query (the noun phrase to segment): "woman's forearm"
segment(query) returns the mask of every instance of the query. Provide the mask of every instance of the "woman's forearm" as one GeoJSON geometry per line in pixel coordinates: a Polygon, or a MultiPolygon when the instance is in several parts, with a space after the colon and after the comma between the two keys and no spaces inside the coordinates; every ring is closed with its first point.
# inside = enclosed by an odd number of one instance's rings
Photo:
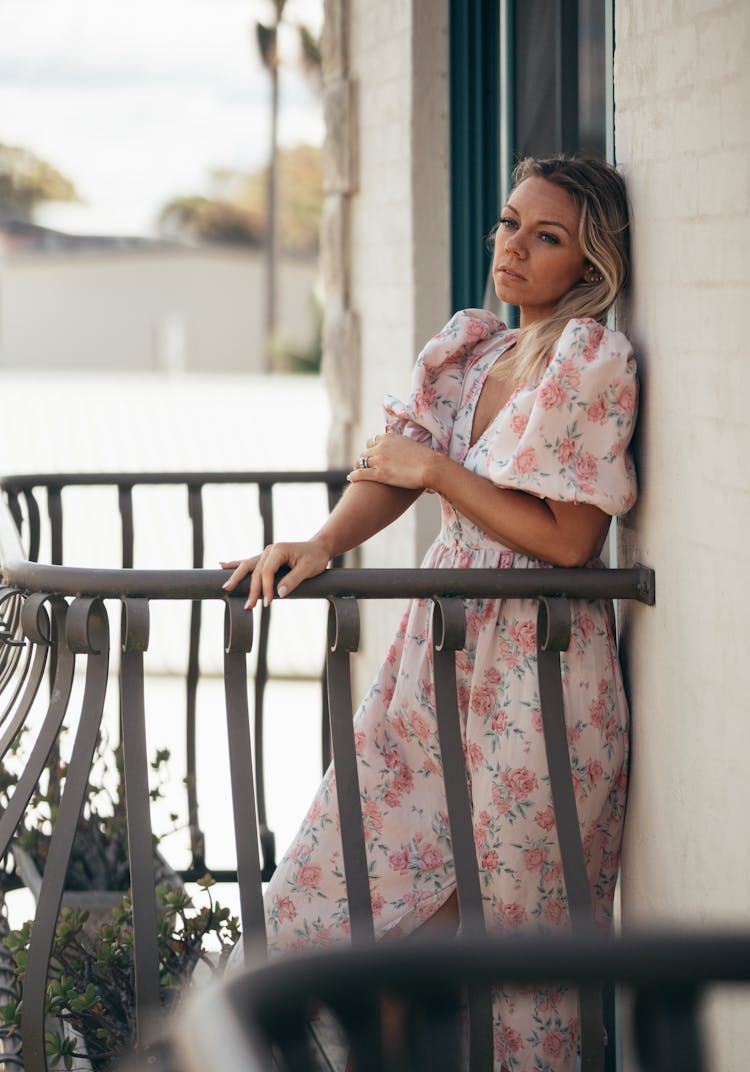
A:
{"type": "Polygon", "coordinates": [[[511,549],[562,566],[580,566],[589,561],[600,549],[609,520],[608,516],[596,507],[588,504],[562,503],[540,499],[525,492],[497,487],[488,479],[466,469],[446,456],[434,452],[424,468],[425,487],[440,494],[489,535],[511,549]]]}
{"type": "Polygon", "coordinates": [[[324,549],[329,560],[359,545],[386,527],[404,513],[421,494],[421,490],[409,489],[374,483],[350,485],[322,527],[312,539],[324,549]]]}

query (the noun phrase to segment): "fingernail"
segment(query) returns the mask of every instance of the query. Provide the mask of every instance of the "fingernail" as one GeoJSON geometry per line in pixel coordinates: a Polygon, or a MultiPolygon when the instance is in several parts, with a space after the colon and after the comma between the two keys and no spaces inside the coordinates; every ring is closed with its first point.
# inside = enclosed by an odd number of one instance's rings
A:
{"type": "Polygon", "coordinates": [[[266,597],[264,597],[263,600],[263,605],[266,609],[269,605],[270,600],[266,597]]]}
{"type": "Polygon", "coordinates": [[[347,482],[352,482],[352,479],[351,474],[348,474],[346,478],[347,482]]]}
{"type": "Polygon", "coordinates": [[[228,581],[226,581],[222,586],[223,589],[227,589],[229,586],[230,582],[228,581]]]}
{"type": "Polygon", "coordinates": [[[248,598],[244,605],[244,610],[248,610],[252,609],[250,599],[248,598]]]}
{"type": "Polygon", "coordinates": [[[286,586],[282,585],[278,587],[278,597],[283,598],[287,595],[288,591],[286,586]]]}

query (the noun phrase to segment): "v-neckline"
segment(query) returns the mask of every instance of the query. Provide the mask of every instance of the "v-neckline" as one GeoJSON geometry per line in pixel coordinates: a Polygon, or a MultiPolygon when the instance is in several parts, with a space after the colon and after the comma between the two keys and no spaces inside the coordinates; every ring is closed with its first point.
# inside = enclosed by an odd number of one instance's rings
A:
{"type": "Polygon", "coordinates": [[[488,378],[491,372],[496,365],[516,343],[516,337],[508,345],[504,346],[500,353],[496,354],[494,360],[484,369],[479,374],[479,384],[476,390],[476,395],[470,408],[469,435],[467,453],[480,443],[511,403],[523,386],[519,385],[512,389],[506,400],[493,416],[479,435],[473,437],[476,412],[488,378]]]}

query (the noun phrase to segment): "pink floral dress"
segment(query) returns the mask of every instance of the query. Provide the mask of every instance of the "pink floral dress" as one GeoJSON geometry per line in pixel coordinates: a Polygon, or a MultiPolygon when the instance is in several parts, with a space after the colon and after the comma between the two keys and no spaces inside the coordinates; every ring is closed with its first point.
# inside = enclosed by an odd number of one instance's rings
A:
{"type": "MultiPolygon", "coordinates": [[[[637,403],[636,369],[627,338],[590,320],[569,321],[539,385],[520,387],[473,447],[470,440],[474,410],[488,372],[517,338],[485,310],[459,312],[419,355],[410,401],[386,400],[387,426],[423,441],[496,484],[559,501],[593,503],[612,516],[628,510],[636,498],[635,476],[628,452],[637,403]]],[[[567,911],[542,732],[536,662],[536,602],[482,599],[467,602],[467,645],[457,658],[458,694],[477,852],[488,926],[505,932],[530,927],[546,930],[567,926],[567,911]]],[[[354,719],[376,934],[407,934],[433,914],[453,892],[455,881],[436,729],[428,602],[411,602],[384,663],[354,719]]],[[[609,921],[618,868],[626,786],[628,712],[619,670],[609,604],[583,601],[573,604],[572,641],[562,660],[568,737],[588,873],[598,921],[609,921]]],[[[326,946],[348,934],[348,918],[333,770],[329,770],[266,892],[267,929],[272,953],[326,946]]],[[[569,1072],[575,1067],[578,1027],[576,995],[560,987],[533,992],[498,991],[493,1005],[496,1066],[524,1072],[569,1072]]],[[[547,564],[503,547],[443,500],[441,531],[425,557],[424,567],[545,568],[547,564]]]]}

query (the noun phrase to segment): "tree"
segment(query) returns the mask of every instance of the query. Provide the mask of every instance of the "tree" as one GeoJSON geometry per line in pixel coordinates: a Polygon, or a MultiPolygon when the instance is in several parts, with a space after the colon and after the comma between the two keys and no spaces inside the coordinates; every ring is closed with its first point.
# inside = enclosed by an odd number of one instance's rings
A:
{"type": "MultiPolygon", "coordinates": [[[[266,228],[266,199],[269,169],[263,167],[251,173],[239,172],[229,169],[217,169],[211,174],[214,198],[197,195],[182,195],[174,198],[162,208],[159,217],[159,229],[167,237],[186,238],[197,241],[234,243],[257,248],[263,245],[266,228]]],[[[315,255],[318,249],[320,220],[323,202],[321,152],[317,146],[300,145],[293,148],[280,150],[278,156],[278,248],[291,255],[315,255]]]]}
{"type": "MultiPolygon", "coordinates": [[[[266,308],[267,360],[270,369],[277,321],[277,275],[276,271],[278,244],[278,157],[279,65],[278,34],[287,0],[271,0],[273,19],[270,25],[260,22],[256,23],[256,39],[261,59],[269,74],[271,85],[271,110],[269,162],[267,175],[266,252],[266,271],[267,275],[266,308]]],[[[312,34],[303,26],[299,26],[299,32],[303,70],[307,73],[316,72],[315,78],[319,78],[320,68],[320,50],[312,34]]]]}
{"type": "Polygon", "coordinates": [[[160,231],[167,237],[186,237],[194,241],[226,243],[260,248],[263,242],[264,226],[262,214],[247,209],[223,198],[218,200],[197,196],[178,196],[166,204],[159,214],[158,223],[160,231]]]}
{"type": "Polygon", "coordinates": [[[0,219],[30,220],[35,206],[44,201],[80,201],[73,183],[53,166],[29,150],[0,143],[0,219]]]}
{"type": "Polygon", "coordinates": [[[267,184],[266,243],[266,269],[267,277],[266,300],[266,320],[267,366],[271,367],[273,340],[276,332],[277,314],[277,214],[276,203],[277,197],[279,81],[278,27],[283,18],[286,0],[273,0],[275,21],[268,25],[256,22],[256,39],[262,61],[269,73],[271,88],[270,149],[267,184]]]}

